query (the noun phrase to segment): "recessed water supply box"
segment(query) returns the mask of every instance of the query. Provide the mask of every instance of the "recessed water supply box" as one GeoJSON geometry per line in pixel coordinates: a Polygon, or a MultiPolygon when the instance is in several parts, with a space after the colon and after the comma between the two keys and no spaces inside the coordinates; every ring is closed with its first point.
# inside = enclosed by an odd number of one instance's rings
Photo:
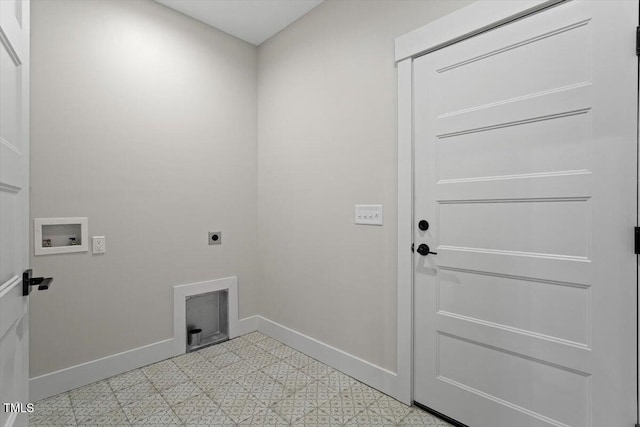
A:
{"type": "Polygon", "coordinates": [[[201,348],[228,340],[229,336],[229,320],[228,297],[228,289],[198,294],[186,297],[187,353],[201,348]]]}
{"type": "Polygon", "coordinates": [[[70,217],[68,218],[34,218],[34,251],[35,255],[42,255],[81,252],[88,252],[88,219],[85,217],[70,217]]]}

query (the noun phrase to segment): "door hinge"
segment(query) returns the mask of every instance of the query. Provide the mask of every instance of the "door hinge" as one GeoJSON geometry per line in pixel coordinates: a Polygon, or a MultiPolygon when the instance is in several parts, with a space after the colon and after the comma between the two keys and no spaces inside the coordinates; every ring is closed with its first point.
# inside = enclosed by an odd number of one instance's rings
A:
{"type": "Polygon", "coordinates": [[[636,27],[636,55],[639,56],[640,56],[640,26],[636,27]]]}
{"type": "Polygon", "coordinates": [[[635,254],[640,255],[640,227],[635,227],[634,230],[634,250],[635,254]]]}

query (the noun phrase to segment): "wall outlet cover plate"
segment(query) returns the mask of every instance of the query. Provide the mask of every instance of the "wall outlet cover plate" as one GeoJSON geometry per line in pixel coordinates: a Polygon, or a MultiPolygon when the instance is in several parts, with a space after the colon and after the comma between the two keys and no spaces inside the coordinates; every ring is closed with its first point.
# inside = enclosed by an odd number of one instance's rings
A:
{"type": "Polygon", "coordinates": [[[92,236],[92,253],[95,254],[102,254],[106,253],[106,240],[105,236],[92,236]]]}

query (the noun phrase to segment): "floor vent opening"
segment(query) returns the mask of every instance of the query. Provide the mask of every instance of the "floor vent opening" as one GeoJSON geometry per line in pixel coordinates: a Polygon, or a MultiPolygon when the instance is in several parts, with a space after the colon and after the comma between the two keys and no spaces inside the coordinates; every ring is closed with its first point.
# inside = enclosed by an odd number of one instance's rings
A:
{"type": "Polygon", "coordinates": [[[222,342],[229,339],[229,317],[228,290],[220,290],[218,291],[210,292],[188,296],[185,298],[186,310],[186,335],[187,339],[186,348],[187,352],[195,351],[204,347],[222,342]]]}

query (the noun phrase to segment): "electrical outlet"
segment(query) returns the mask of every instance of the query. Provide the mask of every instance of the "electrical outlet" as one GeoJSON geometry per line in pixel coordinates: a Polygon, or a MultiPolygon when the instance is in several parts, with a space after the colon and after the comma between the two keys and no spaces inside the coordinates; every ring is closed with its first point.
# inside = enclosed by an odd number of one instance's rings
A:
{"type": "Polygon", "coordinates": [[[104,254],[106,251],[106,240],[105,236],[92,236],[92,250],[93,254],[104,254]]]}
{"type": "Polygon", "coordinates": [[[383,225],[383,209],[382,205],[355,205],[355,223],[365,225],[383,225]]]}
{"type": "Polygon", "coordinates": [[[209,245],[220,245],[222,242],[222,233],[223,232],[220,231],[216,232],[209,232],[208,235],[208,239],[209,245]]]}

